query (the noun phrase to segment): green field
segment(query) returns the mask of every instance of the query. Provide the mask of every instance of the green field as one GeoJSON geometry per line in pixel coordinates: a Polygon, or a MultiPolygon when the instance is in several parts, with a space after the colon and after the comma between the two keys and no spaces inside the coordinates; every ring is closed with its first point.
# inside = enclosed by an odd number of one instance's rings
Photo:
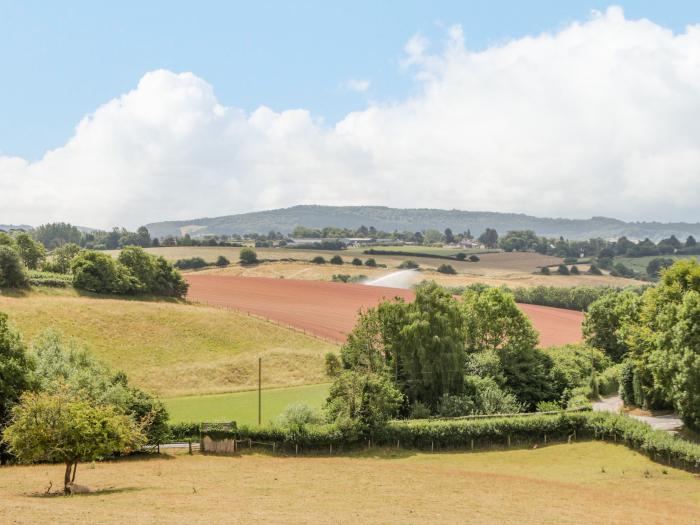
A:
{"type": "Polygon", "coordinates": [[[315,384],[325,381],[323,358],[326,352],[338,350],[335,345],[245,314],[204,306],[173,302],[128,300],[78,295],[72,290],[44,292],[40,290],[16,296],[0,295],[0,312],[6,313],[28,343],[47,328],[53,328],[87,346],[94,355],[114,369],[125,371],[132,383],[153,393],[164,397],[250,390],[257,385],[257,357],[264,357],[263,384],[271,388],[315,384]]]}
{"type": "MultiPolygon", "coordinates": [[[[170,419],[171,423],[186,422],[205,422],[235,421],[239,424],[254,425],[258,420],[258,391],[253,391],[202,396],[190,396],[165,399],[164,402],[170,413],[170,419]]],[[[266,423],[274,419],[290,404],[303,402],[317,409],[321,408],[328,394],[329,384],[320,384],[297,387],[262,390],[262,422],[266,423]]]]}
{"type": "Polygon", "coordinates": [[[614,263],[621,263],[639,273],[646,275],[647,266],[651,260],[659,258],[667,258],[675,261],[683,259],[696,258],[699,256],[675,255],[659,255],[655,256],[648,256],[631,258],[629,257],[614,257],[614,263]]]}

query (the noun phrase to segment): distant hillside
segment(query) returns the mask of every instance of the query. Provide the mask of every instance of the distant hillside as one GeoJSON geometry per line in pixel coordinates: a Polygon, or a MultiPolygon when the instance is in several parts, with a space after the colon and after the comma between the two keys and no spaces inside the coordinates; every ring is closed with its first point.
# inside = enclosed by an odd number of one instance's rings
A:
{"type": "Polygon", "coordinates": [[[700,223],[625,222],[620,220],[602,217],[587,219],[540,218],[522,214],[431,209],[402,209],[374,206],[331,206],[301,205],[288,208],[218,217],[153,223],[147,225],[152,236],[161,238],[167,235],[184,235],[201,236],[209,234],[266,233],[271,230],[289,233],[295,226],[320,227],[329,226],[355,228],[365,225],[386,231],[417,231],[433,228],[443,231],[447,226],[457,233],[470,229],[473,234],[479,234],[488,227],[495,228],[501,233],[511,230],[530,229],[540,235],[553,236],[562,236],[568,239],[586,239],[594,237],[615,238],[624,235],[633,239],[642,239],[648,237],[655,241],[673,234],[684,239],[690,234],[700,238],[700,223]]]}
{"type": "Polygon", "coordinates": [[[28,231],[33,229],[31,226],[27,225],[20,225],[4,224],[0,224],[0,231],[3,231],[8,232],[12,230],[24,230],[28,231]]]}

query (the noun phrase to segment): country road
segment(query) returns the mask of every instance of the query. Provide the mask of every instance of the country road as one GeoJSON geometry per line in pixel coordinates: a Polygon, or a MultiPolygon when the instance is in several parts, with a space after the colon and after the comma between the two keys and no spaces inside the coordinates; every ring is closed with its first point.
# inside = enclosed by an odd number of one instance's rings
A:
{"type": "MultiPolygon", "coordinates": [[[[672,414],[651,416],[645,416],[628,414],[628,416],[646,423],[655,429],[667,431],[673,433],[677,432],[683,425],[682,421],[676,414],[672,414]]],[[[593,403],[593,410],[607,412],[620,413],[623,407],[623,403],[620,396],[611,396],[603,399],[598,402],[593,403]]]]}

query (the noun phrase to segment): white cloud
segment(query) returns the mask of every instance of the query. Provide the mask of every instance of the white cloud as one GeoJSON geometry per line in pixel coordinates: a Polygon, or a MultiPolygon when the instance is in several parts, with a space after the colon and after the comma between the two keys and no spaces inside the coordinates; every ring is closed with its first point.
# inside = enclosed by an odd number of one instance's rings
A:
{"type": "Polygon", "coordinates": [[[620,9],[613,8],[553,33],[509,41],[480,52],[465,50],[461,28],[451,28],[441,50],[430,54],[428,41],[416,36],[407,44],[405,65],[416,75],[416,94],[397,104],[373,104],[328,128],[303,109],[275,112],[263,106],[251,113],[219,104],[207,82],[189,73],[179,74],[161,70],[146,74],[133,91],[107,103],[83,119],[70,141],[35,163],[0,155],[0,222],[31,223],[60,219],[91,226],[136,225],[155,220],[209,216],[304,203],[363,204],[523,212],[544,216],[578,216],[605,215],[631,219],[698,220],[697,207],[700,196],[700,25],[676,34],[647,20],[627,21],[620,9]]]}
{"type": "Polygon", "coordinates": [[[367,92],[371,84],[371,81],[366,79],[350,79],[344,83],[346,89],[357,92],[362,93],[367,92]]]}

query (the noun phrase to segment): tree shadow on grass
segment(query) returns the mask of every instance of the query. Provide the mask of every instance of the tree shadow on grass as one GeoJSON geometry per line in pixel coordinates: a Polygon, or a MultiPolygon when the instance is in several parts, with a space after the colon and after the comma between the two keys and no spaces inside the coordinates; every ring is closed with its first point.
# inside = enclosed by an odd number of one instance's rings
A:
{"type": "Polygon", "coordinates": [[[89,492],[74,494],[66,494],[61,490],[49,492],[35,493],[27,494],[28,497],[37,498],[75,497],[83,497],[100,496],[114,494],[138,492],[144,490],[143,488],[133,487],[123,487],[119,488],[109,487],[108,488],[92,490],[89,492]]]}

